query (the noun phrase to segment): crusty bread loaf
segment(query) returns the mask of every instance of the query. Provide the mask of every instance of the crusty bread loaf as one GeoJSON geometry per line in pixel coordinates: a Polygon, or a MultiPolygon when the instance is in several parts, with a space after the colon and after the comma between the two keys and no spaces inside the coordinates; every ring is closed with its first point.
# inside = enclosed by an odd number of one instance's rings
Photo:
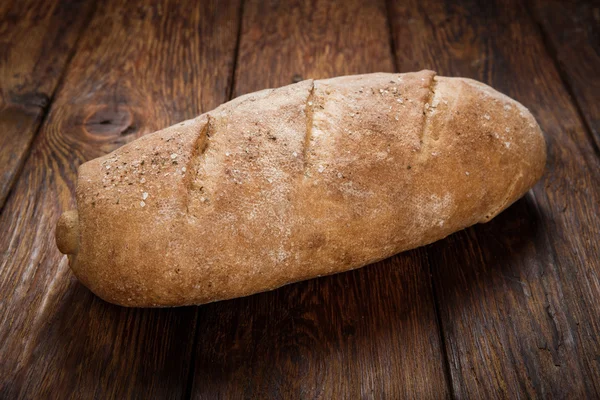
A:
{"type": "Polygon", "coordinates": [[[245,95],[198,117],[141,138],[103,157],[87,162],[80,167],[77,188],[77,211],[65,212],[57,227],[58,248],[69,255],[70,265],[77,277],[102,299],[125,306],[174,306],[205,303],[269,290],[296,281],[353,269],[434,241],[476,223],[486,222],[523,195],[541,177],[546,159],[545,141],[536,121],[524,106],[483,84],[469,79],[439,77],[430,71],[405,74],[381,73],[302,82],[288,86],[245,95]]]}

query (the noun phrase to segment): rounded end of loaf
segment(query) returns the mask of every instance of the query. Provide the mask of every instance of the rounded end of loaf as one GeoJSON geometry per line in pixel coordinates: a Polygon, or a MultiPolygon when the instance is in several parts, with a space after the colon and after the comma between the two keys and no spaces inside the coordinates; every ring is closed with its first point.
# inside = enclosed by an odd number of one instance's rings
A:
{"type": "MultiPolygon", "coordinates": [[[[486,223],[502,212],[531,189],[542,176],[545,168],[547,153],[545,138],[540,127],[535,118],[527,108],[517,101],[482,83],[468,78],[454,78],[437,76],[432,103],[439,103],[437,109],[430,112],[433,116],[433,124],[443,137],[440,143],[445,143],[446,148],[453,148],[461,162],[460,166],[469,178],[478,178],[479,186],[487,188],[487,194],[481,197],[482,212],[477,214],[478,223],[486,223]],[[460,147],[450,147],[451,138],[460,135],[460,147]]],[[[467,188],[458,181],[455,185],[467,188]]]]}
{"type": "Polygon", "coordinates": [[[73,255],[78,252],[79,242],[79,219],[77,210],[70,210],[62,214],[58,221],[56,229],[56,243],[58,248],[61,253],[69,255],[73,255]]]}

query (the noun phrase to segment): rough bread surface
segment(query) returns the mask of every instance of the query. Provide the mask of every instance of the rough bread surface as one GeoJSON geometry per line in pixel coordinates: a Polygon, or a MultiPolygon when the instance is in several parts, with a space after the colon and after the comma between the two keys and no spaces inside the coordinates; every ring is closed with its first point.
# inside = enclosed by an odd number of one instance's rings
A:
{"type": "Polygon", "coordinates": [[[60,249],[69,253],[70,265],[77,277],[97,295],[112,303],[139,307],[200,304],[269,290],[296,281],[353,269],[437,240],[475,223],[488,221],[524,194],[542,175],[546,158],[545,141],[538,125],[526,107],[483,84],[469,79],[438,77],[431,71],[403,74],[381,73],[308,81],[242,96],[198,117],[141,138],[105,156],[80,166],[77,188],[77,212],[66,212],[56,231],[60,249]]]}

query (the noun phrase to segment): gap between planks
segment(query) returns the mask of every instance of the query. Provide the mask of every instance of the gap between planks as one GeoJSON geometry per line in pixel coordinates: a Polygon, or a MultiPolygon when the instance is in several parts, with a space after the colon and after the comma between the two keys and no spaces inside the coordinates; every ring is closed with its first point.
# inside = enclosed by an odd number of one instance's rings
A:
{"type": "Polygon", "coordinates": [[[79,47],[80,40],[83,36],[93,17],[97,8],[97,2],[92,2],[88,14],[84,16],[82,25],[78,32],[74,43],[69,51],[56,84],[48,97],[47,103],[42,107],[40,107],[40,115],[37,123],[33,129],[33,134],[21,159],[17,165],[12,179],[9,183],[4,198],[0,200],[0,215],[4,211],[4,207],[8,200],[13,194],[13,189],[20,178],[24,167],[28,161],[30,157],[33,144],[37,138],[42,127],[46,121],[50,110],[54,102],[56,94],[62,86],[69,67],[79,47]]]}
{"type": "MultiPolygon", "coordinates": [[[[191,353],[188,369],[188,375],[186,381],[186,385],[184,393],[184,399],[188,400],[192,399],[196,366],[197,350],[199,338],[200,322],[200,306],[196,306],[193,337],[191,350],[192,354],[191,353]]],[[[245,0],[240,0],[240,6],[238,16],[236,42],[234,47],[233,62],[229,82],[230,85],[227,89],[227,101],[232,100],[236,82],[236,72],[238,63],[243,20],[245,0]]],[[[210,116],[207,125],[207,130],[210,120],[210,116]]]]}
{"type": "Polygon", "coordinates": [[[527,10],[528,18],[533,26],[537,29],[550,59],[552,59],[562,83],[565,88],[578,115],[585,129],[587,136],[596,155],[600,162],[600,146],[594,134],[589,120],[586,118],[581,101],[576,94],[567,72],[558,59],[558,50],[552,41],[543,25],[539,19],[537,14],[533,9],[532,0],[525,1],[525,9],[527,10]]]}

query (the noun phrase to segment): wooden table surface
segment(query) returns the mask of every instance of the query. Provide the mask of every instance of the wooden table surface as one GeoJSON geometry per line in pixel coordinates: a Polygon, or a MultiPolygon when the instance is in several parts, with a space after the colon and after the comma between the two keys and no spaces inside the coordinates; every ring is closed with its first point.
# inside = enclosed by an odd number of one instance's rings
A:
{"type": "Polygon", "coordinates": [[[90,398],[229,398],[349,398],[600,398],[600,5],[596,2],[545,0],[438,1],[434,0],[302,0],[140,1],[114,0],[5,0],[0,3],[0,389],[1,399],[90,398]],[[73,207],[77,165],[106,153],[142,135],[195,116],[241,94],[305,79],[382,71],[406,72],[429,68],[442,75],[471,77],[487,83],[523,103],[537,117],[548,141],[548,167],[542,180],[524,197],[488,224],[474,226],[428,246],[410,251],[359,270],[290,285],[268,293],[196,307],[169,309],[127,309],[102,302],[77,281],[53,241],[58,215],[73,207]]]}

